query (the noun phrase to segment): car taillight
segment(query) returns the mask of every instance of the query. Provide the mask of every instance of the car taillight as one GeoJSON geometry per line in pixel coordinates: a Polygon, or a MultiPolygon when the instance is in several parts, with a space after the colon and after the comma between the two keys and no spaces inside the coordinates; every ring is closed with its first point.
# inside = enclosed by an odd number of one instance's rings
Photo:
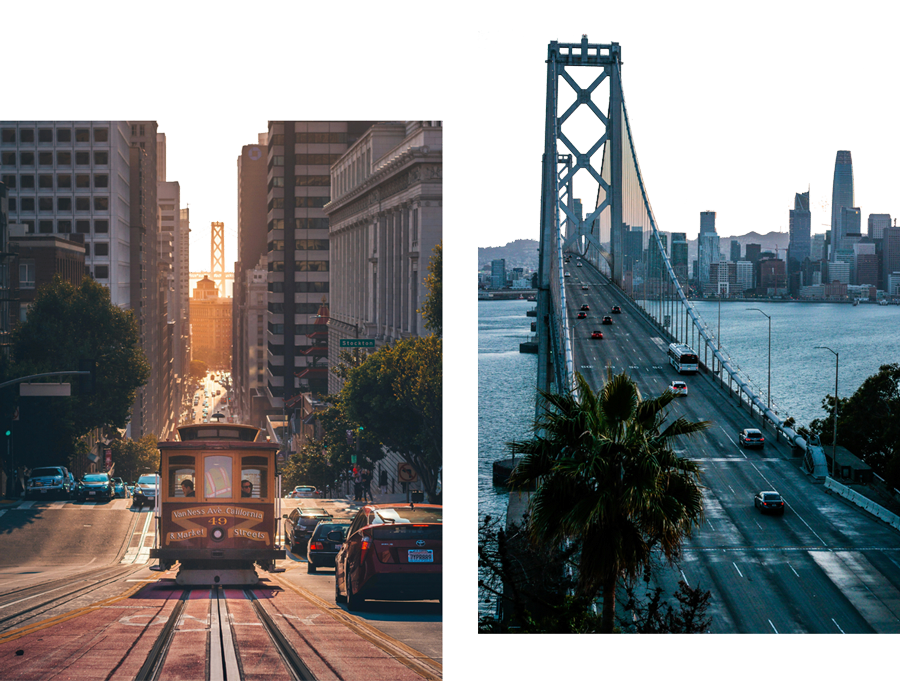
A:
{"type": "Polygon", "coordinates": [[[324,546],[323,543],[319,542],[312,542],[310,545],[310,550],[316,550],[320,551],[324,550],[324,546]]]}
{"type": "Polygon", "coordinates": [[[367,536],[363,536],[361,540],[360,547],[361,552],[360,557],[362,560],[365,556],[367,551],[371,546],[372,542],[371,538],[367,536]]]}

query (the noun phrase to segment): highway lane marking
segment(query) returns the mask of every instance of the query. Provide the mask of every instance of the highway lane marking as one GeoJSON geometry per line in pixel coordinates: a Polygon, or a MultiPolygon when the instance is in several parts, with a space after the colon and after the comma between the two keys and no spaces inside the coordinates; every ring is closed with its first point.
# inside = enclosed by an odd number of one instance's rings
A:
{"type": "Polygon", "coordinates": [[[845,633],[833,618],[831,618],[833,622],[840,632],[840,633],[845,634],[845,633]]]}
{"type": "Polygon", "coordinates": [[[739,552],[743,551],[758,552],[773,552],[780,551],[787,552],[791,551],[798,552],[822,552],[826,553],[875,551],[888,552],[900,551],[900,547],[875,547],[871,546],[863,547],[828,547],[806,546],[772,547],[727,546],[720,546],[718,547],[685,547],[682,551],[698,553],[721,552],[739,552]]]}
{"type": "MultiPolygon", "coordinates": [[[[792,506],[785,501],[785,506],[791,509],[794,514],[819,540],[824,546],[828,546],[826,542],[821,538],[792,506]]],[[[753,463],[751,464],[757,472],[773,490],[777,488],[765,477],[753,463]]]]}
{"type": "Polygon", "coordinates": [[[684,570],[680,570],[682,577],[686,585],[687,584],[689,587],[690,585],[684,572],[682,571],[684,570]]]}
{"type": "Polygon", "coordinates": [[[779,633],[770,619],[768,621],[774,632],[777,634],[779,633]]]}
{"type": "Polygon", "coordinates": [[[789,568],[794,572],[795,576],[800,577],[799,575],[789,562],[788,564],[787,562],[789,568]]]}
{"type": "Polygon", "coordinates": [[[734,561],[732,561],[733,566],[734,566],[738,573],[741,577],[742,578],[744,577],[740,570],[734,561]]]}

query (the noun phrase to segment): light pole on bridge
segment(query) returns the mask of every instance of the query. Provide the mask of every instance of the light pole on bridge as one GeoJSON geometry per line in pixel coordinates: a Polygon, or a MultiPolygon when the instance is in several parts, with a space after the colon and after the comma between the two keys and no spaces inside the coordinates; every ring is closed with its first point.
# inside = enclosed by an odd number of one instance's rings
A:
{"type": "Polygon", "coordinates": [[[771,316],[767,314],[758,308],[749,308],[746,310],[755,310],[767,317],[769,326],[768,347],[768,376],[767,399],[767,409],[771,411],[771,316]]]}
{"type": "Polygon", "coordinates": [[[837,428],[838,406],[838,377],[839,353],[826,346],[815,346],[816,349],[824,349],[828,350],[834,354],[836,358],[835,373],[835,393],[834,398],[835,402],[834,406],[833,429],[832,464],[832,476],[833,478],[836,465],[836,438],[837,428]]]}

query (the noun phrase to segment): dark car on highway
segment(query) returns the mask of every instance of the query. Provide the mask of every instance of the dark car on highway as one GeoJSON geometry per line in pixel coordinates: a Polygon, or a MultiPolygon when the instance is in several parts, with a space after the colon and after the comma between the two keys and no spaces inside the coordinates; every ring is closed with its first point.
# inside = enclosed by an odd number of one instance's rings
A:
{"type": "Polygon", "coordinates": [[[746,428],[739,433],[739,441],[742,447],[758,447],[760,448],[764,446],[765,439],[760,430],[753,428],[746,428]]]}
{"type": "Polygon", "coordinates": [[[54,497],[68,499],[73,489],[69,472],[65,467],[57,466],[43,467],[33,469],[26,481],[25,494],[25,499],[45,498],[54,497]]]}
{"type": "Polygon", "coordinates": [[[609,315],[603,317],[602,322],[603,324],[610,325],[613,323],[611,316],[607,316],[609,315]]]}
{"type": "MultiPolygon", "coordinates": [[[[346,601],[350,610],[359,609],[366,599],[391,600],[407,600],[442,599],[442,506],[425,504],[379,504],[363,506],[354,518],[347,532],[347,536],[335,560],[335,600],[341,602],[346,601]]],[[[329,537],[339,538],[336,533],[330,533],[329,537]]]]}
{"type": "Polygon", "coordinates": [[[144,474],[139,477],[134,487],[132,497],[132,508],[142,508],[146,506],[154,507],[155,503],[157,482],[158,477],[157,474],[144,474]]]}
{"type": "Polygon", "coordinates": [[[90,473],[84,475],[78,486],[76,493],[77,499],[81,501],[92,501],[97,500],[110,501],[114,496],[114,484],[107,473],[90,473]]]}
{"type": "Polygon", "coordinates": [[[582,312],[578,312],[577,317],[577,319],[585,319],[587,316],[586,312],[580,311],[582,312]]]}
{"type": "Polygon", "coordinates": [[[770,513],[780,515],[784,514],[785,505],[782,497],[777,491],[761,491],[757,493],[754,499],[755,507],[760,510],[763,514],[770,513]]]}
{"type": "Polygon", "coordinates": [[[350,520],[340,522],[320,521],[315,528],[307,546],[307,572],[313,574],[320,567],[334,567],[336,556],[343,543],[350,520]],[[339,542],[337,532],[340,532],[341,539],[339,542]]]}
{"type": "Polygon", "coordinates": [[[284,520],[284,529],[285,543],[289,545],[291,552],[297,554],[305,550],[315,528],[319,522],[331,520],[332,516],[322,508],[296,508],[288,515],[282,516],[284,520]]]}
{"type": "Polygon", "coordinates": [[[621,313],[621,308],[618,306],[613,306],[611,310],[612,313],[621,313]]]}

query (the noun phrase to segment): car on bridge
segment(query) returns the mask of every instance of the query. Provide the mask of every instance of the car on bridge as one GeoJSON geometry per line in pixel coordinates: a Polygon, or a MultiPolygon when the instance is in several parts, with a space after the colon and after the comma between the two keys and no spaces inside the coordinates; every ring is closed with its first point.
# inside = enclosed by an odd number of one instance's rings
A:
{"type": "Polygon", "coordinates": [[[742,447],[755,447],[762,448],[764,445],[765,439],[760,430],[753,428],[746,428],[739,433],[739,441],[742,447]]]}
{"type": "Polygon", "coordinates": [[[588,286],[584,285],[582,285],[581,289],[582,291],[586,291],[589,290],[588,286]]]}
{"type": "Polygon", "coordinates": [[[586,319],[587,315],[586,312],[582,311],[577,313],[577,319],[586,319]]]}
{"type": "Polygon", "coordinates": [[[783,516],[785,507],[784,500],[778,492],[770,490],[771,491],[761,491],[756,494],[754,498],[755,507],[762,513],[771,513],[783,516]]]}
{"type": "Polygon", "coordinates": [[[614,313],[621,313],[621,309],[620,307],[616,305],[617,306],[613,306],[611,312],[614,313]]]}
{"type": "Polygon", "coordinates": [[[593,339],[603,339],[603,335],[601,330],[596,330],[592,332],[591,337],[593,339]]]}
{"type": "Polygon", "coordinates": [[[580,308],[583,311],[589,311],[590,309],[589,305],[587,304],[582,304],[580,308]]]}
{"type": "Polygon", "coordinates": [[[682,381],[673,381],[670,385],[668,389],[676,395],[688,396],[688,388],[686,384],[682,381]]]}
{"type": "Polygon", "coordinates": [[[603,317],[602,322],[603,324],[607,325],[611,325],[613,322],[611,317],[607,315],[603,317]]]}
{"type": "Polygon", "coordinates": [[[582,263],[580,262],[578,262],[577,265],[577,267],[582,267],[582,263]]]}

